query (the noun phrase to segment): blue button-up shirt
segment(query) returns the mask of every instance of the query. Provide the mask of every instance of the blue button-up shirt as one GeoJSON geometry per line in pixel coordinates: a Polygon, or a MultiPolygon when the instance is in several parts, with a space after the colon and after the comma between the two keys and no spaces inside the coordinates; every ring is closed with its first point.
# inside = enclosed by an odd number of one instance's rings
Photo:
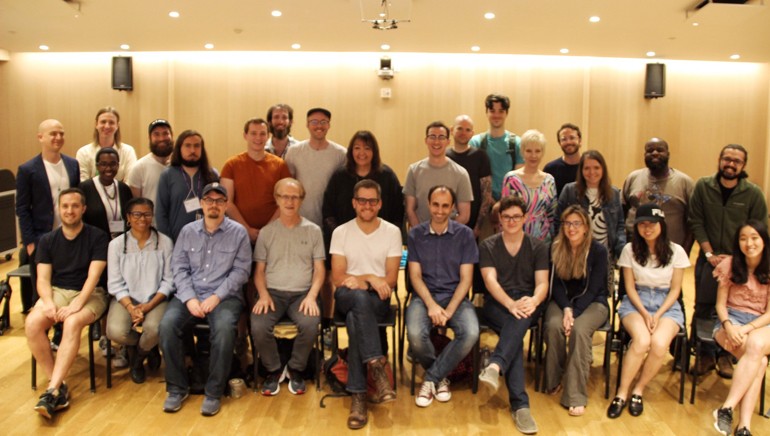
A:
{"type": "Polygon", "coordinates": [[[242,225],[225,217],[218,229],[212,233],[206,231],[202,219],[185,225],[182,229],[176,243],[172,260],[172,268],[177,291],[176,296],[184,303],[193,298],[203,301],[211,295],[217,295],[222,301],[228,298],[237,298],[243,301],[242,285],[248,280],[251,264],[251,248],[248,234],[242,225]]]}

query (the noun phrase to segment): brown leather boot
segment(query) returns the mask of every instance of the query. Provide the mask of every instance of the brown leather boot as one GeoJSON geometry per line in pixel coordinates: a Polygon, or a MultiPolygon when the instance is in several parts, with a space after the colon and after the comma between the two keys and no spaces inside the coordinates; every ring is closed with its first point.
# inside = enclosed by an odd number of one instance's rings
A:
{"type": "Polygon", "coordinates": [[[368,363],[368,370],[374,381],[377,390],[374,401],[378,403],[390,402],[396,400],[396,393],[392,387],[389,379],[385,370],[385,364],[387,361],[385,357],[373,360],[368,363]]]}
{"type": "Polygon", "coordinates": [[[348,416],[347,424],[350,429],[359,429],[364,427],[368,423],[366,393],[355,393],[350,397],[352,398],[349,417],[348,416]]]}

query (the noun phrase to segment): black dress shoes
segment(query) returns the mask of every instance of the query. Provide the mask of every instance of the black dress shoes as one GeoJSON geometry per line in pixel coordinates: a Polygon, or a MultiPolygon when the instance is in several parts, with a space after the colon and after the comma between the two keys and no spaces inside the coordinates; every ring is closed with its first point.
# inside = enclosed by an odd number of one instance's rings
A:
{"type": "Polygon", "coordinates": [[[615,397],[608,408],[607,412],[607,416],[612,419],[614,419],[620,416],[626,404],[625,400],[619,397],[615,397]]]}

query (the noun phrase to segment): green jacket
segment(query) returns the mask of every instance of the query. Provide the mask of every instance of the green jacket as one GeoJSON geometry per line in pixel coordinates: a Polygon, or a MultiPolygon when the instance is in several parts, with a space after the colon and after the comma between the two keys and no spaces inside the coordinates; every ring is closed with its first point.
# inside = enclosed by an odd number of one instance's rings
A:
{"type": "Polygon", "coordinates": [[[689,203],[688,218],[688,223],[698,243],[710,242],[715,254],[732,254],[734,236],[743,222],[749,219],[756,219],[768,224],[768,210],[764,195],[758,186],[745,179],[741,179],[724,206],[721,191],[718,184],[717,175],[700,178],[696,184],[689,203]]]}

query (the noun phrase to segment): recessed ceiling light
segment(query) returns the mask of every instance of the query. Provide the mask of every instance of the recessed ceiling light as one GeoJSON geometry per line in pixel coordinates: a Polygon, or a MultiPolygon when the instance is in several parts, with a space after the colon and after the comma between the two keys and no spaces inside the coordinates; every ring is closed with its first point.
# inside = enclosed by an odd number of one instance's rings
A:
{"type": "Polygon", "coordinates": [[[480,47],[475,45],[471,47],[471,51],[476,52],[480,51],[480,47]]]}
{"type": "Polygon", "coordinates": [[[741,59],[739,58],[742,57],[738,54],[734,54],[730,56],[730,59],[735,60],[741,59]]]}
{"type": "Polygon", "coordinates": [[[274,17],[278,17],[282,16],[282,12],[279,10],[273,10],[271,13],[272,16],[274,17]]]}
{"type": "Polygon", "coordinates": [[[382,44],[381,47],[382,50],[390,50],[390,48],[391,48],[389,44],[382,44]]]}
{"type": "Polygon", "coordinates": [[[488,12],[484,14],[484,18],[490,20],[494,19],[496,15],[492,12],[488,12]]]}
{"type": "Polygon", "coordinates": [[[700,25],[699,24],[698,22],[694,22],[693,21],[692,26],[696,27],[700,25]]]}
{"type": "Polygon", "coordinates": [[[120,47],[122,50],[129,50],[130,48],[131,47],[127,44],[121,44],[120,47]]]}
{"type": "Polygon", "coordinates": [[[214,48],[214,44],[210,43],[206,43],[204,46],[204,48],[210,50],[214,48]]]}
{"type": "Polygon", "coordinates": [[[49,46],[45,45],[41,45],[40,44],[39,49],[45,51],[49,50],[49,46]]]}
{"type": "Polygon", "coordinates": [[[172,11],[168,13],[169,17],[173,18],[177,18],[180,17],[180,13],[177,11],[172,11]]]}
{"type": "Polygon", "coordinates": [[[652,57],[656,56],[656,52],[652,51],[648,51],[645,56],[652,57]]]}
{"type": "Polygon", "coordinates": [[[600,21],[602,19],[598,16],[591,16],[589,19],[590,22],[592,23],[596,23],[600,21]]]}
{"type": "Polygon", "coordinates": [[[561,48],[563,49],[560,49],[560,53],[564,54],[568,54],[569,53],[569,49],[565,48],[561,48]]]}
{"type": "Polygon", "coordinates": [[[301,48],[301,45],[299,43],[295,43],[291,45],[291,48],[297,50],[301,48]]]}

